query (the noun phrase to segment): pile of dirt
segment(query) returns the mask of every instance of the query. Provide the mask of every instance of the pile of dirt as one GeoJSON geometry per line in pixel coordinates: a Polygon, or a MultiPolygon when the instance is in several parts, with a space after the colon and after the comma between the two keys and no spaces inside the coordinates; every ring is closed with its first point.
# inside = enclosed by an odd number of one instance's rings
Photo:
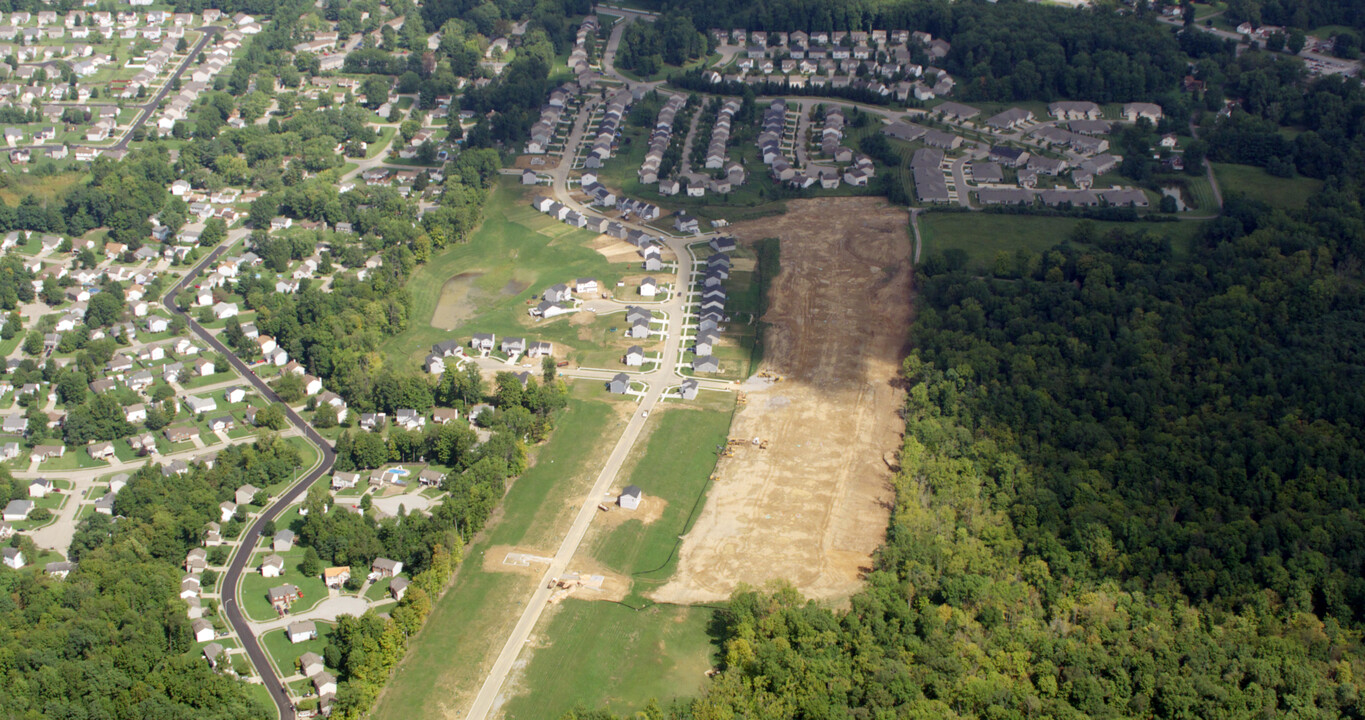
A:
{"type": "Polygon", "coordinates": [[[903,424],[897,414],[905,396],[894,384],[911,315],[912,273],[907,213],[875,197],[791,201],[786,215],[735,225],[731,230],[743,243],[779,236],[781,271],[771,284],[763,365],[758,370],[781,377],[746,383],[747,403],[736,413],[730,436],[746,441],[723,459],[702,513],[682,544],[678,570],[668,584],[650,595],[660,601],[691,603],[725,600],[740,583],[760,586],[774,579],[789,582],[811,598],[842,599],[856,591],[884,534],[893,498],[884,453],[899,446],[903,424]],[[766,450],[751,443],[754,437],[767,442],[766,450]]]}

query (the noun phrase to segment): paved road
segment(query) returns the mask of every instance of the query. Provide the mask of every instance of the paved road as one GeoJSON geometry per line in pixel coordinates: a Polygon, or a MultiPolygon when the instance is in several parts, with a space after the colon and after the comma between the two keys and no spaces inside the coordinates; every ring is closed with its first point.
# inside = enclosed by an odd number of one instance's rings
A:
{"type": "MultiPolygon", "coordinates": [[[[173,82],[179,79],[191,65],[193,61],[213,37],[223,31],[223,27],[213,26],[206,26],[196,29],[203,33],[201,38],[187,51],[185,59],[169,78],[162,84],[161,89],[147,102],[132,107],[139,109],[139,115],[117,143],[109,146],[88,144],[77,144],[81,147],[88,147],[106,150],[125,150],[131,141],[133,133],[147,122],[157,107],[170,93],[173,82]]],[[[61,144],[40,144],[23,146],[28,149],[56,149],[65,146],[61,144]]],[[[83,107],[87,105],[95,106],[111,104],[112,103],[77,104],[83,107]]]]}
{"type": "Polygon", "coordinates": [[[163,304],[170,312],[183,316],[189,329],[216,351],[222,353],[233,367],[268,400],[284,407],[286,418],[320,451],[321,461],[312,471],[282,493],[273,504],[266,508],[244,533],[241,543],[223,578],[221,587],[231,589],[231,594],[223,598],[221,608],[275,704],[282,720],[292,720],[295,716],[293,705],[286,689],[252,631],[251,625],[242,612],[236,596],[240,579],[261,535],[265,523],[276,518],[290,505],[303,495],[314,482],[330,472],[335,460],[335,454],[330,444],[323,438],[290,407],[282,402],[272,389],[226,346],[174,303],[176,295],[188,286],[236,242],[230,237],[184,276],[163,298],[163,304]]]}
{"type": "MultiPolygon", "coordinates": [[[[632,373],[633,378],[647,383],[648,387],[639,402],[639,410],[633,414],[590,490],[584,496],[578,513],[515,626],[487,675],[466,717],[470,720],[484,720],[488,717],[507,678],[551,596],[550,583],[558,576],[564,574],[583,539],[605,493],[611,486],[641,433],[646,421],[645,416],[660,400],[664,390],[682,378],[678,366],[683,350],[682,326],[686,317],[688,289],[692,283],[694,264],[688,245],[706,236],[682,237],[660,232],[657,228],[626,222],[625,226],[660,236],[679,260],[674,280],[675,291],[667,301],[648,306],[666,314],[668,321],[661,361],[651,371],[632,373]]],[[[582,138],[591,105],[584,105],[570,135],[563,158],[552,174],[552,191],[557,200],[577,211],[591,215],[598,214],[570,197],[568,183],[574,149],[582,138]]],[[[571,376],[605,379],[618,371],[579,368],[571,376]]],[[[605,65],[609,54],[604,54],[605,65]]]]}

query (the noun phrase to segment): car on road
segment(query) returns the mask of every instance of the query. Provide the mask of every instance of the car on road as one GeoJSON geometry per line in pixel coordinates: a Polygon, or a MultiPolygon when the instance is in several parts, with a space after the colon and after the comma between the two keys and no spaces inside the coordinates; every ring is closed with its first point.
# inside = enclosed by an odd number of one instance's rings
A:
{"type": "Polygon", "coordinates": [[[642,413],[642,418],[648,418],[649,414],[649,410],[644,410],[642,413]]]}

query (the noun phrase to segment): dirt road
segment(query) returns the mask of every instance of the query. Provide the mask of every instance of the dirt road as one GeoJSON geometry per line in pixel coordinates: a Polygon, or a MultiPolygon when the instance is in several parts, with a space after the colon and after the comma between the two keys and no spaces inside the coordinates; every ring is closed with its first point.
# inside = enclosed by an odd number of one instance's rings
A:
{"type": "Polygon", "coordinates": [[[894,386],[911,314],[912,247],[907,231],[908,215],[877,197],[793,201],[785,215],[737,225],[732,229],[742,242],[776,236],[781,238],[781,272],[771,285],[763,370],[783,376],[778,383],[754,377],[747,390],[748,402],[736,414],[730,437],[747,441],[722,461],[702,514],[682,545],[679,569],[672,581],[654,594],[657,600],[687,603],[725,600],[740,582],[758,586],[772,580],[788,581],[809,597],[838,600],[855,591],[876,547],[881,544],[892,498],[883,454],[898,447],[902,424],[896,414],[905,396],[894,386]],[[767,450],[751,444],[753,437],[768,442],[767,450]]]}

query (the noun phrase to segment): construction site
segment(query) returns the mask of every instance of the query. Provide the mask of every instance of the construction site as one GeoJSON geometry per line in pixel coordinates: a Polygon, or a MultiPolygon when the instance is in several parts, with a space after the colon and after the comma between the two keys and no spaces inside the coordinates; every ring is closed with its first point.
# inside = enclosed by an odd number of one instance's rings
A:
{"type": "Polygon", "coordinates": [[[900,446],[898,413],[905,395],[895,384],[911,316],[912,270],[907,213],[876,197],[792,201],[783,216],[738,224],[732,230],[743,244],[774,236],[781,239],[781,271],[770,285],[763,358],[759,371],[737,388],[738,409],[702,513],[682,543],[677,571],[668,583],[649,595],[659,601],[687,603],[723,601],[742,583],[759,586],[775,580],[789,583],[809,597],[839,601],[856,591],[883,536],[893,499],[885,455],[900,446]]]}

